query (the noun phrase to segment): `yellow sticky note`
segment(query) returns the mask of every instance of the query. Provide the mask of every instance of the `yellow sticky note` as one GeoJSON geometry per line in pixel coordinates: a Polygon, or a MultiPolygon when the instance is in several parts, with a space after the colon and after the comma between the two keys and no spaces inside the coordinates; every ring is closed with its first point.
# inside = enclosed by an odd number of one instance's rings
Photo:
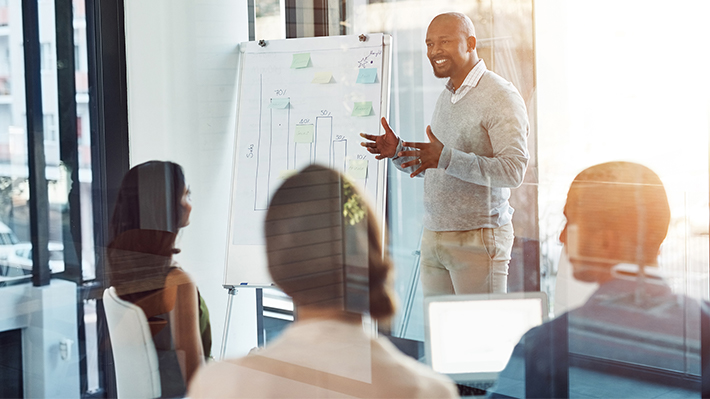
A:
{"type": "Polygon", "coordinates": [[[290,68],[293,69],[299,69],[308,67],[308,66],[310,62],[310,53],[301,53],[297,54],[293,54],[292,63],[290,68]]]}
{"type": "Polygon", "coordinates": [[[290,103],[290,98],[272,98],[270,104],[269,103],[269,108],[276,109],[287,109],[290,103]]]}
{"type": "Polygon", "coordinates": [[[281,180],[285,180],[289,178],[297,173],[297,170],[280,170],[279,173],[279,177],[281,180]]]}
{"type": "Polygon", "coordinates": [[[365,179],[367,176],[368,160],[364,159],[351,159],[348,163],[347,174],[354,179],[365,179]]]}
{"type": "Polygon", "coordinates": [[[352,112],[352,116],[368,116],[371,114],[372,110],[372,104],[371,100],[366,102],[356,102],[354,103],[354,107],[352,112]]]}
{"type": "Polygon", "coordinates": [[[324,84],[330,83],[332,78],[332,72],[328,71],[324,71],[322,72],[316,72],[313,79],[311,83],[324,84]]]}
{"type": "Polygon", "coordinates": [[[297,143],[312,143],[314,140],[314,124],[297,124],[295,128],[294,141],[297,143]]]}

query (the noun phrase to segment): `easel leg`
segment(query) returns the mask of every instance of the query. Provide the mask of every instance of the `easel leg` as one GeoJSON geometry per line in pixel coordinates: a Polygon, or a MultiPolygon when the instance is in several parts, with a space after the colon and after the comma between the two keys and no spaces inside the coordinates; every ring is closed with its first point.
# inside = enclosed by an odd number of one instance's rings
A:
{"type": "Polygon", "coordinates": [[[228,299],[225,318],[223,333],[219,357],[219,360],[224,360],[229,329],[230,324],[233,299],[237,293],[237,289],[233,287],[230,287],[228,293],[228,299]]]}
{"type": "Polygon", "coordinates": [[[257,339],[258,347],[260,348],[264,346],[266,341],[265,336],[264,320],[263,298],[263,290],[260,288],[256,288],[256,306],[257,328],[257,339]]]}

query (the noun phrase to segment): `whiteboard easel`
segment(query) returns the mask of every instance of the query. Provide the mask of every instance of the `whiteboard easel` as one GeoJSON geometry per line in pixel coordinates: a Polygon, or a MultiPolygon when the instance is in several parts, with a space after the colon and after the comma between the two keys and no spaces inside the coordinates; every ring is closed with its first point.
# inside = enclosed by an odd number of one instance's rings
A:
{"type": "Polygon", "coordinates": [[[375,209],[384,239],[387,163],[378,161],[360,145],[360,132],[384,134],[380,121],[381,117],[388,116],[391,61],[391,37],[383,34],[371,34],[250,42],[241,43],[239,55],[236,138],[233,160],[228,236],[223,286],[229,293],[221,355],[225,350],[233,297],[239,288],[266,288],[273,287],[267,268],[263,229],[264,218],[271,195],[289,175],[312,163],[319,163],[344,173],[358,186],[375,209]]]}

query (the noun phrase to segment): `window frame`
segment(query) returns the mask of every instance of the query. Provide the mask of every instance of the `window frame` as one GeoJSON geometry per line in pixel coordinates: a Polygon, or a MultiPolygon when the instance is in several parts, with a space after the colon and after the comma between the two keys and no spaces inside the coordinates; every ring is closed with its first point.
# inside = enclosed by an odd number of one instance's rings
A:
{"type": "Polygon", "coordinates": [[[75,60],[73,18],[74,8],[72,0],[54,0],[55,14],[57,84],[59,119],[60,160],[69,173],[71,185],[68,197],[68,216],[62,220],[65,271],[52,276],[49,267],[49,206],[46,168],[41,82],[43,69],[39,31],[39,0],[22,0],[23,41],[27,120],[30,226],[32,247],[40,249],[32,253],[32,284],[38,287],[49,285],[51,278],[60,278],[77,283],[77,306],[80,367],[80,391],[83,398],[115,397],[116,393],[111,351],[101,349],[110,347],[101,298],[106,285],[103,250],[108,241],[108,223],[117,191],[123,175],[129,170],[128,123],[125,44],[123,0],[85,1],[88,62],[92,186],[92,206],[96,263],[95,279],[84,280],[82,271],[80,194],[75,65],[81,60],[75,60]],[[90,300],[97,300],[97,318],[99,390],[88,393],[86,326],[84,322],[84,304],[90,300]]]}

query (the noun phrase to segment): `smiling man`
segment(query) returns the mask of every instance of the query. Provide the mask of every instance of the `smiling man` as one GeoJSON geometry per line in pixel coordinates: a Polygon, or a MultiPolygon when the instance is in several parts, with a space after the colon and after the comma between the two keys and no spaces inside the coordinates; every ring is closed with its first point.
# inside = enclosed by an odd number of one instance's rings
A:
{"type": "Polygon", "coordinates": [[[396,167],[412,176],[424,176],[424,230],[421,246],[421,276],[424,295],[432,295],[507,292],[508,266],[514,238],[512,223],[513,208],[509,205],[510,189],[522,184],[529,156],[527,149],[528,121],[524,101],[514,86],[488,69],[476,52],[477,43],[473,23],[466,15],[459,13],[445,13],[434,18],[428,28],[426,38],[427,54],[436,77],[449,79],[437,102],[430,126],[426,128],[429,143],[407,142],[400,140],[382,117],[385,135],[360,134],[368,141],[361,143],[378,159],[391,158],[396,167]]]}

